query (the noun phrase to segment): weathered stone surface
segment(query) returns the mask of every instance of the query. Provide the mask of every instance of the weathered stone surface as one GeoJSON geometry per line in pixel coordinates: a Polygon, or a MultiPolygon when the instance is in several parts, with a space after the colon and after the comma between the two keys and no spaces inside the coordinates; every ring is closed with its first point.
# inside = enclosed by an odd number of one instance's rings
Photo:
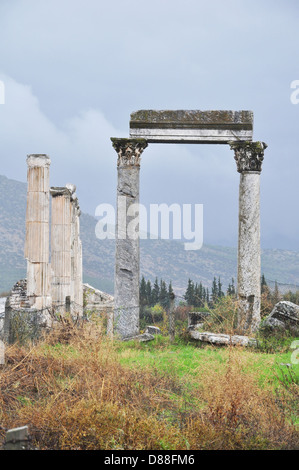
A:
{"type": "Polygon", "coordinates": [[[256,330],[260,322],[260,305],[261,291],[260,284],[261,268],[260,245],[260,175],[256,173],[241,173],[240,177],[239,196],[239,231],[238,254],[238,279],[239,317],[239,327],[246,331],[252,331],[256,330]]]}
{"type": "Polygon", "coordinates": [[[70,190],[72,194],[71,198],[72,206],[71,240],[71,261],[72,265],[71,288],[71,298],[73,299],[75,311],[81,315],[83,315],[83,267],[82,246],[82,242],[80,236],[80,218],[81,212],[77,196],[75,192],[76,190],[76,186],[71,184],[67,184],[66,187],[70,190]]]}
{"type": "Polygon", "coordinates": [[[27,195],[26,226],[25,257],[27,260],[27,294],[32,306],[38,309],[48,308],[51,304],[50,281],[49,254],[49,169],[51,161],[47,155],[41,154],[33,154],[27,156],[27,195]]]}
{"type": "Polygon", "coordinates": [[[264,142],[255,142],[245,141],[243,142],[229,142],[230,146],[234,150],[237,169],[240,174],[239,197],[239,229],[238,252],[238,296],[239,304],[238,327],[244,331],[256,331],[260,322],[260,301],[261,297],[260,280],[261,272],[260,249],[260,175],[264,153],[267,146],[264,142]]]}
{"type": "Polygon", "coordinates": [[[3,338],[4,321],[5,313],[5,306],[6,298],[0,298],[0,340],[4,339],[3,338]]]}
{"type": "Polygon", "coordinates": [[[299,306],[291,302],[287,301],[279,301],[274,307],[271,313],[265,320],[263,323],[263,326],[270,327],[271,329],[275,329],[279,328],[299,332],[299,306]]]}
{"type": "Polygon", "coordinates": [[[95,311],[99,313],[107,310],[105,309],[113,309],[114,301],[114,297],[111,295],[101,291],[97,289],[86,283],[83,284],[84,292],[84,307],[86,311],[95,311]]]}
{"type": "Polygon", "coordinates": [[[71,193],[69,189],[65,187],[53,187],[49,190],[52,197],[52,212],[51,235],[51,261],[52,279],[51,283],[52,305],[58,311],[63,314],[66,310],[66,299],[71,297],[71,226],[72,218],[71,193]]]}
{"type": "Polygon", "coordinates": [[[187,142],[198,143],[220,143],[225,144],[231,141],[236,141],[240,140],[251,141],[253,132],[253,115],[252,111],[233,111],[229,110],[219,111],[183,110],[140,110],[131,114],[130,125],[130,138],[143,138],[152,143],[183,143],[187,142]]]}
{"type": "Polygon", "coordinates": [[[238,142],[230,142],[230,147],[234,150],[235,154],[235,158],[237,165],[237,169],[239,173],[248,172],[261,172],[263,159],[264,159],[264,151],[268,146],[263,142],[238,142]]]}
{"type": "Polygon", "coordinates": [[[260,322],[260,300],[261,296],[260,281],[261,272],[260,249],[260,177],[261,167],[264,156],[264,151],[267,146],[264,142],[230,142],[230,146],[234,151],[237,164],[237,169],[240,174],[239,197],[239,228],[238,251],[238,288],[239,310],[238,326],[245,331],[256,331],[260,322]]]}
{"type": "Polygon", "coordinates": [[[161,331],[159,327],[153,326],[147,326],[145,332],[146,333],[148,333],[152,335],[160,335],[161,333],[161,331]]]}
{"type": "Polygon", "coordinates": [[[138,335],[126,337],[121,340],[126,341],[136,340],[140,342],[145,342],[155,340],[154,335],[150,334],[145,332],[145,333],[138,335]]]}
{"type": "Polygon", "coordinates": [[[28,426],[23,426],[25,427],[22,427],[11,429],[6,432],[5,441],[3,448],[3,450],[28,450],[29,448],[29,435],[28,426]]]}
{"type": "Polygon", "coordinates": [[[116,138],[111,138],[112,144],[114,148],[118,155],[117,166],[120,167],[140,167],[140,159],[141,155],[144,150],[148,145],[147,141],[142,138],[138,139],[116,138]]]}
{"type": "Polygon", "coordinates": [[[119,139],[111,138],[113,146],[118,155],[118,171],[117,204],[116,239],[115,272],[114,305],[114,323],[116,333],[122,338],[136,336],[139,332],[139,289],[140,269],[139,230],[139,216],[136,212],[136,208],[139,203],[139,182],[140,156],[142,152],[147,145],[146,141],[138,139],[134,140],[130,139],[119,139]],[[132,221],[138,229],[133,233],[129,232],[132,221]]]}
{"type": "Polygon", "coordinates": [[[3,332],[3,337],[7,343],[12,343],[17,339],[21,340],[33,339],[37,338],[42,332],[47,330],[52,327],[53,321],[50,311],[47,308],[39,309],[31,307],[31,300],[27,295],[27,280],[25,279],[19,281],[15,284],[6,300],[5,309],[5,316],[3,332]]]}
{"type": "Polygon", "coordinates": [[[193,339],[209,343],[215,345],[223,345],[246,346],[252,346],[256,345],[256,341],[253,339],[246,336],[235,335],[219,334],[208,332],[200,332],[196,330],[189,330],[189,334],[193,339]]]}

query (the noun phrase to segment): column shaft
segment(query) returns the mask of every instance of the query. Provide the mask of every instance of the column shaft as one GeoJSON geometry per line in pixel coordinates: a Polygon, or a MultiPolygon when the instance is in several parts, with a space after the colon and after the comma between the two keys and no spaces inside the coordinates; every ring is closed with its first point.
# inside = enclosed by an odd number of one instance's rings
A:
{"type": "Polygon", "coordinates": [[[55,309],[63,314],[66,310],[65,308],[67,297],[71,298],[71,229],[72,217],[71,192],[65,187],[57,187],[50,190],[52,197],[52,213],[51,236],[51,257],[52,279],[52,302],[55,309]]]}
{"type": "Polygon", "coordinates": [[[51,161],[47,155],[37,154],[33,154],[27,156],[27,164],[28,168],[27,177],[28,186],[27,193],[26,226],[25,257],[27,260],[27,295],[32,306],[38,309],[42,309],[51,306],[50,283],[49,248],[49,169],[51,161]]]}
{"type": "Polygon", "coordinates": [[[255,330],[260,322],[260,309],[261,289],[260,285],[261,269],[260,244],[260,174],[256,173],[243,173],[240,175],[239,198],[239,229],[238,252],[238,280],[239,314],[238,325],[240,329],[249,330],[255,330]]]}
{"type": "Polygon", "coordinates": [[[237,169],[240,174],[239,197],[239,228],[238,251],[238,279],[237,286],[239,307],[238,310],[238,327],[241,332],[252,332],[257,329],[261,319],[260,314],[261,292],[261,264],[260,241],[260,176],[264,152],[267,145],[262,142],[253,142],[241,141],[239,142],[231,142],[231,147],[235,153],[235,158],[237,165],[237,169]]]}
{"type": "Polygon", "coordinates": [[[138,210],[139,200],[139,187],[140,155],[147,145],[146,141],[142,139],[112,139],[113,145],[118,154],[118,175],[117,200],[116,243],[115,276],[114,305],[115,309],[114,314],[114,323],[116,333],[122,338],[133,336],[139,334],[139,299],[140,265],[139,230],[139,214],[138,210]]]}
{"type": "Polygon", "coordinates": [[[80,217],[81,213],[77,196],[75,192],[76,190],[76,185],[67,184],[66,187],[72,192],[71,199],[72,210],[71,221],[71,296],[72,304],[71,308],[72,314],[82,316],[83,312],[83,280],[82,257],[82,243],[80,237],[80,217]]]}

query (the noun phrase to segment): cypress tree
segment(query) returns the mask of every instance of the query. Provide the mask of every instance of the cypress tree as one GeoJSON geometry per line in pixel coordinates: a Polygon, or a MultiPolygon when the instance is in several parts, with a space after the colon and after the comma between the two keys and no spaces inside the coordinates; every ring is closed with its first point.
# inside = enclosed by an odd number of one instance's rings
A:
{"type": "Polygon", "coordinates": [[[168,308],[169,300],[168,293],[165,281],[164,282],[161,278],[160,284],[159,301],[160,304],[164,309],[168,308]]]}
{"type": "Polygon", "coordinates": [[[152,300],[152,289],[150,280],[148,280],[146,284],[146,291],[147,305],[150,306],[151,306],[152,300]]]}
{"type": "Polygon", "coordinates": [[[194,284],[189,277],[188,284],[186,291],[184,295],[184,297],[188,305],[193,305],[194,303],[194,284]]]}
{"type": "Polygon", "coordinates": [[[159,301],[160,288],[159,287],[158,278],[156,277],[152,291],[152,306],[156,305],[159,301]]]}

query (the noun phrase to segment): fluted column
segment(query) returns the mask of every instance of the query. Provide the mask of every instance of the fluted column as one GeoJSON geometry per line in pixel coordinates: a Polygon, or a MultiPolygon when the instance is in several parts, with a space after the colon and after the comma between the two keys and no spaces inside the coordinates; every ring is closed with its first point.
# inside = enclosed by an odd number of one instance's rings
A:
{"type": "Polygon", "coordinates": [[[51,307],[50,278],[49,253],[49,169],[51,162],[50,158],[46,155],[42,154],[32,154],[27,156],[27,180],[28,184],[27,195],[26,225],[25,257],[27,260],[27,295],[31,304],[34,308],[41,309],[51,307]]]}
{"type": "Polygon", "coordinates": [[[140,156],[148,144],[145,139],[138,139],[112,138],[112,144],[118,155],[117,167],[118,171],[117,200],[116,241],[114,304],[114,327],[115,331],[121,338],[125,338],[139,334],[139,288],[140,266],[139,231],[139,214],[136,213],[136,204],[139,204],[139,188],[140,156]],[[132,231],[132,224],[137,229],[132,231]]]}
{"type": "Polygon", "coordinates": [[[256,330],[260,322],[261,282],[260,227],[260,176],[264,152],[267,145],[262,142],[254,142],[240,141],[230,143],[231,148],[235,153],[235,158],[237,165],[237,170],[240,174],[239,197],[239,226],[238,249],[238,279],[237,286],[239,307],[238,316],[238,326],[241,331],[246,332],[251,332],[256,330]]]}
{"type": "Polygon", "coordinates": [[[63,314],[66,310],[66,301],[71,302],[71,230],[72,218],[71,191],[66,187],[52,187],[50,191],[52,198],[52,210],[51,233],[51,258],[52,280],[52,300],[54,309],[63,314]]]}
{"type": "Polygon", "coordinates": [[[66,186],[71,193],[71,268],[71,300],[72,304],[71,309],[72,313],[81,316],[83,313],[83,286],[82,251],[82,243],[80,237],[80,218],[81,212],[76,191],[76,186],[68,183],[66,186]]]}

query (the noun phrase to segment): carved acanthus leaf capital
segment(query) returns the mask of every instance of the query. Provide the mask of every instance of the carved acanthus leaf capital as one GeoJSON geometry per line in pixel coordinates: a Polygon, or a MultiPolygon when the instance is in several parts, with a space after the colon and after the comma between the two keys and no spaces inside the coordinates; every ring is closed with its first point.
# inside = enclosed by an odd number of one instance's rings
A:
{"type": "Polygon", "coordinates": [[[248,172],[261,172],[262,166],[262,162],[264,158],[264,151],[267,147],[267,144],[259,141],[255,142],[245,141],[235,141],[230,143],[230,148],[234,151],[235,155],[234,157],[236,161],[237,165],[237,170],[239,173],[248,172]]]}
{"type": "Polygon", "coordinates": [[[141,155],[144,150],[148,145],[147,141],[144,139],[137,139],[115,138],[111,138],[112,144],[118,155],[118,159],[117,164],[118,167],[127,167],[131,166],[140,167],[140,159],[141,155]]]}

